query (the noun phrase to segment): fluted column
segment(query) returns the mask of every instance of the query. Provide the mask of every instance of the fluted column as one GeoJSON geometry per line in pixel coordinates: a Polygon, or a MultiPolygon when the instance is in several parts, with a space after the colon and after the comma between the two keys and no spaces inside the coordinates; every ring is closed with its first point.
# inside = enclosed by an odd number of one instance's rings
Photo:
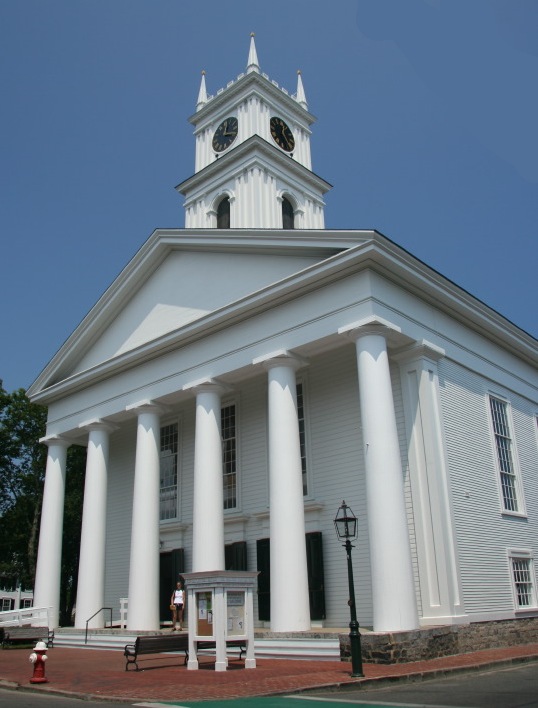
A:
{"type": "Polygon", "coordinates": [[[383,326],[375,324],[358,328],[349,333],[355,340],[357,353],[361,419],[363,435],[365,460],[374,622],[374,631],[389,631],[410,630],[418,627],[418,620],[404,492],[403,476],[387,349],[386,330],[383,326]]]}
{"type": "Polygon", "coordinates": [[[280,632],[310,630],[310,619],[302,474],[296,392],[296,370],[305,364],[304,360],[285,353],[263,360],[263,364],[268,372],[268,415],[270,510],[270,581],[271,603],[271,630],[280,632]]]}
{"type": "MultiPolygon", "coordinates": [[[[87,620],[105,605],[106,509],[108,472],[109,436],[114,427],[101,421],[93,421],[81,427],[89,431],[81,536],[75,624],[76,628],[85,628],[87,620]]],[[[88,626],[92,628],[104,628],[105,614],[102,612],[92,618],[88,626]]]]}
{"type": "Polygon", "coordinates": [[[67,450],[69,443],[59,437],[43,438],[41,441],[48,446],[48,450],[45,481],[42,506],[38,553],[34,591],[34,606],[51,608],[49,612],[49,628],[59,627],[61,563],[65,489],[66,465],[67,450]]]}
{"type": "Polygon", "coordinates": [[[198,572],[220,570],[225,570],[224,545],[223,478],[221,424],[221,397],[226,388],[218,382],[209,380],[184,388],[191,390],[196,396],[194,474],[193,531],[192,572],[198,572]]]}
{"type": "Polygon", "coordinates": [[[131,630],[154,630],[160,627],[159,606],[159,518],[160,494],[160,418],[163,408],[150,402],[146,402],[129,409],[138,412],[135,472],[134,477],[129,583],[129,598],[127,628],[131,630]]]}

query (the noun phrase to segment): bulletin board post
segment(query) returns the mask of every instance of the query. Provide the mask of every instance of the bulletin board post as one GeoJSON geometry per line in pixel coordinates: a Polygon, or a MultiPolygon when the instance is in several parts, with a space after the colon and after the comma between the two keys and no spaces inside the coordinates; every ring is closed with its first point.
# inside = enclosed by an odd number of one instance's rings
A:
{"type": "Polygon", "coordinates": [[[253,594],[257,581],[258,572],[242,571],[208,571],[183,574],[187,595],[188,628],[189,636],[189,657],[186,669],[193,670],[198,669],[198,654],[199,644],[204,643],[204,647],[210,646],[215,648],[215,671],[226,671],[228,664],[228,647],[233,643],[236,647],[239,643],[245,646],[245,668],[255,668],[253,600],[253,594]]]}

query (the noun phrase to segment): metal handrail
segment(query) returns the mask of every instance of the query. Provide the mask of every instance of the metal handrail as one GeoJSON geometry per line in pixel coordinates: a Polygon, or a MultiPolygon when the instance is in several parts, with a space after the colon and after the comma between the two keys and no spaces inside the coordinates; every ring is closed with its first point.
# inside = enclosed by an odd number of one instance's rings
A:
{"type": "MultiPolygon", "coordinates": [[[[112,608],[110,607],[102,607],[97,611],[86,621],[85,638],[85,644],[87,644],[88,630],[88,625],[91,620],[102,611],[105,610],[109,610],[110,612],[110,626],[112,626],[112,608]]],[[[106,625],[106,619],[105,621],[105,627],[106,625]]]]}

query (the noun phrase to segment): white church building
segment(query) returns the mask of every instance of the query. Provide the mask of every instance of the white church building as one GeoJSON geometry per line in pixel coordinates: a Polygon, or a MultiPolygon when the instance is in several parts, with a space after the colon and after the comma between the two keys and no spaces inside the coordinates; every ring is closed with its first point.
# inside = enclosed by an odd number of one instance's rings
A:
{"type": "MultiPolygon", "coordinates": [[[[208,95],[204,75],[193,116],[195,173],[176,188],[184,200],[185,228],[155,230],[27,391],[31,401],[48,406],[48,456],[34,597],[35,606],[52,607],[52,625],[58,625],[61,549],[67,447],[88,446],[76,617],[78,628],[103,607],[119,608],[120,598],[128,598],[128,630],[156,630],[169,615],[169,598],[180,573],[229,569],[259,571],[255,608],[256,624],[280,632],[309,630],[312,626],[345,627],[349,621],[346,554],[334,532],[334,518],[343,498],[358,518],[359,531],[353,556],[359,625],[382,632],[538,615],[536,560],[538,552],[538,341],[375,230],[327,230],[324,221],[324,196],[331,186],[312,171],[310,140],[314,117],[309,111],[301,75],[293,96],[261,71],[253,36],[245,71],[214,95],[208,95]]],[[[106,620],[102,611],[89,624],[99,628],[106,620]]]]}

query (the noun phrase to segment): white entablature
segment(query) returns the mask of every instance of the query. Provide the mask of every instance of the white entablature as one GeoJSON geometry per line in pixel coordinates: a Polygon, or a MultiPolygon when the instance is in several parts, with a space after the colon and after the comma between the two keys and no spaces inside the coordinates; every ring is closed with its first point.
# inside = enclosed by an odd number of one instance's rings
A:
{"type": "Polygon", "coordinates": [[[212,96],[207,96],[205,72],[202,77],[196,112],[190,119],[195,128],[195,174],[176,188],[185,198],[185,228],[223,228],[218,216],[219,206],[225,199],[229,215],[227,226],[233,228],[324,228],[324,195],[331,186],[311,171],[310,128],[315,119],[308,111],[302,79],[298,72],[297,93],[293,96],[260,71],[254,40],[252,35],[246,72],[212,96]],[[291,227],[282,215],[286,208],[291,215],[291,227]]]}

